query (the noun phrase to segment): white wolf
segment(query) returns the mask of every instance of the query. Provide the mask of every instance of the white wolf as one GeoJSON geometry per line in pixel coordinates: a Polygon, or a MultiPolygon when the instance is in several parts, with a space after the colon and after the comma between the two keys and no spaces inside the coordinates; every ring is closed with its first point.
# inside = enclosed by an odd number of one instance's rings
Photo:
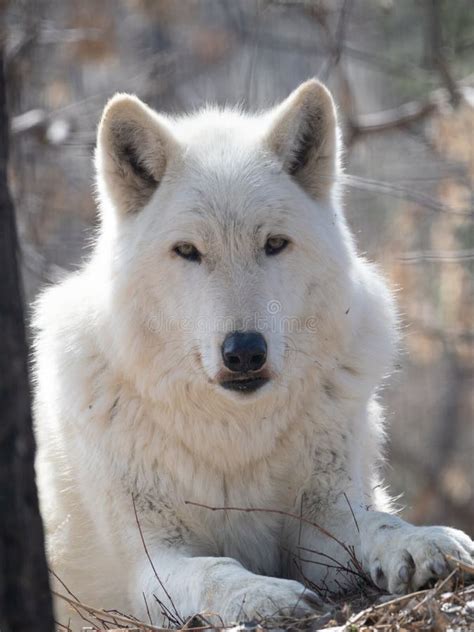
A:
{"type": "MultiPolygon", "coordinates": [[[[117,95],[108,103],[100,123],[96,159],[101,223],[93,254],[81,270],[43,293],[36,308],[36,419],[38,446],[37,472],[51,564],[58,577],[83,602],[126,612],[161,623],[167,608],[185,617],[203,611],[218,613],[228,622],[296,607],[300,614],[318,607],[319,598],[301,582],[330,589],[349,585],[353,574],[333,568],[351,566],[351,548],[375,583],[393,593],[402,593],[448,571],[450,555],[471,562],[474,546],[468,535],[447,527],[414,527],[391,513],[376,471],[383,441],[383,426],[375,389],[390,369],[396,337],[396,315],[391,295],[375,268],[357,255],[338,200],[339,141],[335,107],[326,87],[311,79],[271,111],[250,115],[231,109],[207,108],[188,117],[172,118],[156,113],[134,96],[117,95]],[[154,568],[149,562],[138,530],[137,518],[154,568]]],[[[57,603],[58,617],[65,623],[70,617],[57,603]]]]}

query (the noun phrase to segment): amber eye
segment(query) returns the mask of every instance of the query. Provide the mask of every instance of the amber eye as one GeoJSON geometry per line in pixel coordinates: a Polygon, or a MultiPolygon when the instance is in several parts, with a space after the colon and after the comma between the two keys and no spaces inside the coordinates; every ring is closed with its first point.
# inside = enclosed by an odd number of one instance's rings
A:
{"type": "Polygon", "coordinates": [[[289,244],[289,240],[283,237],[276,236],[268,238],[265,244],[265,253],[270,256],[270,255],[274,255],[278,254],[284,250],[289,244]]]}
{"type": "Polygon", "coordinates": [[[200,262],[201,260],[201,254],[193,244],[189,243],[181,243],[176,245],[173,249],[174,252],[181,257],[189,261],[200,262]]]}

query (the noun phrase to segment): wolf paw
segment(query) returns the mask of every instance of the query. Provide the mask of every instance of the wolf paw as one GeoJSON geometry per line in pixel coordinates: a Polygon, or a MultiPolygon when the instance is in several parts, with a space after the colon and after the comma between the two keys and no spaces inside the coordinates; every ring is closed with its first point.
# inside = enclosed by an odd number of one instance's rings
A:
{"type": "Polygon", "coordinates": [[[235,622],[268,619],[276,620],[283,616],[290,616],[295,619],[302,618],[321,612],[322,600],[313,592],[307,589],[297,581],[275,578],[264,577],[247,582],[237,592],[232,594],[230,602],[223,612],[224,620],[235,622]]]}
{"type": "Polygon", "coordinates": [[[431,580],[446,576],[455,565],[453,558],[472,565],[474,557],[474,542],[463,532],[452,528],[439,526],[429,527],[417,527],[404,523],[405,524],[383,525],[378,530],[379,536],[385,528],[385,534],[376,538],[368,556],[368,569],[375,584],[380,588],[395,594],[403,594],[423,587],[431,580]]]}

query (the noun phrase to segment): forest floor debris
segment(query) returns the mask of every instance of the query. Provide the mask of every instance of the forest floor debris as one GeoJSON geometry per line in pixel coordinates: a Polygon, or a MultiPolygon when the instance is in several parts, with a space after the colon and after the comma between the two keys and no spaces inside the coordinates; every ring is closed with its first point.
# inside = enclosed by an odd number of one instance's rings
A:
{"type": "MultiPolygon", "coordinates": [[[[451,573],[432,587],[405,595],[396,597],[374,591],[356,594],[337,600],[329,600],[326,614],[312,616],[303,620],[277,614],[270,618],[234,626],[223,626],[215,615],[205,614],[197,615],[178,627],[159,627],[150,622],[140,622],[133,617],[120,612],[100,609],[80,602],[69,595],[55,593],[57,598],[66,600],[73,610],[80,613],[84,620],[83,630],[89,632],[126,630],[137,632],[168,632],[172,630],[192,630],[198,632],[209,630],[235,632],[263,632],[267,630],[324,630],[328,632],[466,632],[474,630],[474,566],[458,563],[451,573]]],[[[58,631],[69,629],[67,625],[58,623],[58,631]]]]}

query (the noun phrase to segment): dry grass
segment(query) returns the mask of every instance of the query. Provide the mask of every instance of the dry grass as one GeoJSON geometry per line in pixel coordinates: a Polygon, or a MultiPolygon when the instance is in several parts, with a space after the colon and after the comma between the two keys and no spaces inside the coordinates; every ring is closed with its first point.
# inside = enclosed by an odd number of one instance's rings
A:
{"type": "Polygon", "coordinates": [[[458,565],[447,578],[438,581],[434,587],[395,598],[384,596],[380,597],[372,604],[361,610],[355,610],[349,602],[343,603],[338,617],[321,628],[334,631],[365,632],[374,631],[401,632],[414,630],[440,632],[457,632],[474,630],[474,584],[468,583],[474,572],[474,567],[470,567],[469,574],[458,565]]]}

